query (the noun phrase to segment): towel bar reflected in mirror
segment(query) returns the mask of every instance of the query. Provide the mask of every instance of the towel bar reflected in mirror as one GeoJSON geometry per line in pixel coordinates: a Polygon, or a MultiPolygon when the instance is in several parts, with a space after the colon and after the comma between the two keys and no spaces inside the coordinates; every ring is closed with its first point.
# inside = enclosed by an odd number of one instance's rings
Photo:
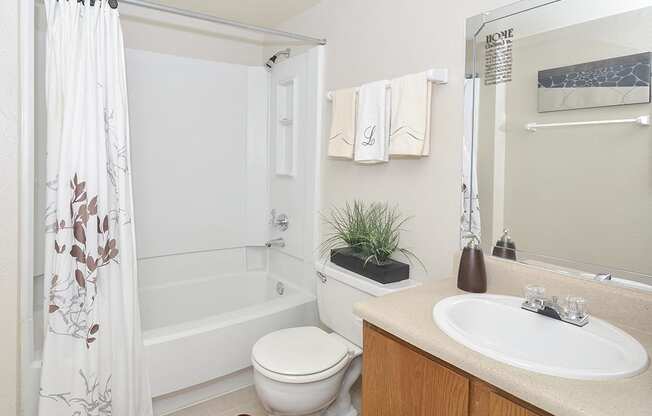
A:
{"type": "Polygon", "coordinates": [[[535,132],[540,128],[560,127],[571,126],[599,125],[614,124],[638,124],[642,126],[650,126],[650,115],[645,115],[640,117],[629,119],[607,120],[576,122],[554,123],[543,124],[535,123],[529,123],[525,125],[526,130],[533,132],[535,132]]]}

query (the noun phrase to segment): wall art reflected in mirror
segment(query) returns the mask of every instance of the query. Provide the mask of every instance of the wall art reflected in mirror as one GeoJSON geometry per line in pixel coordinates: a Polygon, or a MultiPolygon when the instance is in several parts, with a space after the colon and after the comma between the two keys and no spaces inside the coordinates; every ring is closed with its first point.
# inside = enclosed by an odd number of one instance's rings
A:
{"type": "Polygon", "coordinates": [[[558,111],[632,104],[645,104],[650,103],[650,52],[642,53],[544,70],[538,72],[538,106],[539,112],[558,111]]]}
{"type": "Polygon", "coordinates": [[[586,9],[586,3],[568,0],[548,1],[526,1],[469,19],[467,23],[467,83],[465,127],[465,207],[463,237],[472,233],[480,237],[484,252],[573,275],[652,290],[652,140],[650,92],[650,59],[652,48],[652,32],[648,29],[652,14],[649,2],[596,0],[586,9]]]}

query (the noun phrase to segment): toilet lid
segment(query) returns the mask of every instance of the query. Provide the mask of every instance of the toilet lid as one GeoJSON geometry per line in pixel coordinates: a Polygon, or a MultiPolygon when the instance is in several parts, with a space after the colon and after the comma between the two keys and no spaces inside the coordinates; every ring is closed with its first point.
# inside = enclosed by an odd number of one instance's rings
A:
{"type": "Polygon", "coordinates": [[[300,327],[280,330],[269,334],[261,338],[254,346],[252,352],[252,357],[259,365],[272,372],[285,375],[300,376],[315,374],[325,371],[341,362],[347,355],[348,350],[344,344],[317,327],[300,327]]]}

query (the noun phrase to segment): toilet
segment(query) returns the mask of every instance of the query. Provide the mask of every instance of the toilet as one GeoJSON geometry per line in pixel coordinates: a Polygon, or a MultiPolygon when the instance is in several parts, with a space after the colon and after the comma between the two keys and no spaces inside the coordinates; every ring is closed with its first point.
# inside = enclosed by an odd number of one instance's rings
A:
{"type": "Polygon", "coordinates": [[[350,391],[352,386],[360,376],[362,367],[362,320],[353,314],[353,303],[416,286],[417,282],[410,280],[387,285],[383,285],[352,273],[330,263],[325,265],[316,264],[317,272],[317,299],[320,321],[335,332],[329,333],[317,327],[301,327],[278,330],[260,338],[251,350],[255,389],[262,404],[269,416],[357,416],[358,412],[352,405],[350,391]]]}

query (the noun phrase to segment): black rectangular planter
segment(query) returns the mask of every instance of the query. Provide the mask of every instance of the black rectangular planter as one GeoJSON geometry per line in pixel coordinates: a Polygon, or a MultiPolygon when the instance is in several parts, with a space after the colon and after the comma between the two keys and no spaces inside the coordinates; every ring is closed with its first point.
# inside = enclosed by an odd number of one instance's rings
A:
{"type": "Polygon", "coordinates": [[[365,263],[365,259],[351,248],[343,248],[339,249],[333,249],[330,256],[331,262],[348,270],[383,284],[387,284],[409,279],[409,265],[404,263],[389,259],[384,264],[377,264],[372,261],[365,263]]]}

